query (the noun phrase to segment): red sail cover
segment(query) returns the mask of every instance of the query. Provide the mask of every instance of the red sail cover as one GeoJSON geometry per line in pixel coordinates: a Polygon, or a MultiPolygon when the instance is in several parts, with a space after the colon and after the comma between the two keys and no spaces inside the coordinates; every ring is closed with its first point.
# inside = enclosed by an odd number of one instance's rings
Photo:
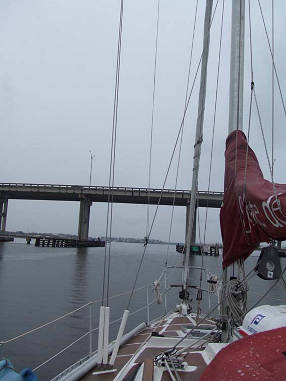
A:
{"type": "Polygon", "coordinates": [[[206,369],[199,381],[241,381],[245,380],[274,381],[286,381],[286,327],[276,329],[255,334],[239,340],[232,343],[220,351],[206,369]]]}
{"type": "Polygon", "coordinates": [[[272,239],[282,240],[286,239],[286,184],[272,184],[272,182],[265,180],[254,152],[248,145],[246,137],[242,131],[237,130],[231,133],[226,140],[225,163],[224,199],[220,214],[220,220],[223,245],[223,266],[224,268],[241,258],[246,259],[261,242],[268,242],[272,239]]]}

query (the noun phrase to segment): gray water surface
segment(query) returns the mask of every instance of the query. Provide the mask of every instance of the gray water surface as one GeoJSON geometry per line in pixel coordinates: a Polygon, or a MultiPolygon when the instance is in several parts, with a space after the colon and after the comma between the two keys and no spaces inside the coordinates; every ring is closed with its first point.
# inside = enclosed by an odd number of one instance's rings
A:
{"type": "MultiPolygon", "coordinates": [[[[5,243],[0,245],[0,341],[5,341],[77,308],[93,300],[101,300],[105,248],[45,248],[19,243],[5,243]]],[[[71,343],[87,331],[89,324],[89,310],[86,308],[52,325],[14,342],[3,345],[2,356],[9,357],[18,370],[27,367],[34,368],[71,343]]],[[[142,244],[113,243],[111,253],[110,280],[109,293],[110,297],[125,292],[132,288],[143,249],[142,244]]],[[[89,338],[87,337],[73,346],[50,363],[40,368],[37,372],[40,380],[48,380],[69,365],[88,354],[89,350],[89,338]]],[[[137,287],[150,284],[160,276],[166,261],[167,245],[149,245],[138,280],[137,287]]],[[[253,305],[259,296],[266,292],[272,283],[255,277],[249,281],[249,306],[253,305]]],[[[260,304],[285,304],[285,288],[280,282],[260,304]]],[[[111,299],[111,321],[120,317],[128,304],[129,294],[118,298],[111,299]]],[[[135,311],[146,304],[146,287],[134,294],[129,311],[135,311]]],[[[213,273],[221,274],[221,257],[204,257],[204,266],[213,273]]],[[[168,257],[168,265],[181,265],[183,257],[175,252],[175,247],[171,245],[168,257]]],[[[129,319],[127,329],[146,320],[147,314],[145,310],[133,315],[129,319]]],[[[181,280],[181,270],[176,269],[168,271],[168,284],[179,284],[181,280]]],[[[168,294],[168,310],[178,302],[178,289],[174,288],[168,294]]],[[[164,303],[160,305],[153,303],[151,311],[151,319],[159,316],[164,310],[164,303]]],[[[251,256],[246,262],[246,273],[254,267],[258,256],[251,256]]],[[[93,317],[93,328],[98,326],[98,310],[101,303],[97,303],[93,317]]],[[[195,255],[191,260],[191,266],[201,266],[201,257],[195,255]]],[[[199,279],[199,271],[195,270],[192,276],[192,285],[199,279]]],[[[118,327],[115,323],[111,328],[111,338],[115,337],[118,327]]],[[[205,295],[202,305],[206,311],[210,300],[205,295]]],[[[96,333],[93,337],[93,350],[96,350],[96,333]]],[[[217,302],[213,298],[212,307],[217,302]]],[[[281,264],[285,264],[285,257],[281,264]]],[[[162,279],[161,286],[165,285],[162,279]]],[[[150,299],[154,297],[150,293],[150,299]]]]}

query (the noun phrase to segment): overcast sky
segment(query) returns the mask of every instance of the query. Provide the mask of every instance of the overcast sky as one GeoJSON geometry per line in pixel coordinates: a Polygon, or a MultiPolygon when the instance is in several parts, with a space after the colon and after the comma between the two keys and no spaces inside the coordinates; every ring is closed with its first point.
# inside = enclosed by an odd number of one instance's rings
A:
{"type": "MultiPolygon", "coordinates": [[[[88,185],[89,181],[90,149],[94,154],[92,185],[107,185],[108,181],[116,59],[116,51],[120,0],[0,0],[0,64],[1,182],[76,184],[88,185]]],[[[124,0],[124,10],[118,122],[118,134],[115,179],[115,186],[148,186],[148,156],[150,136],[157,0],[124,0]]],[[[155,105],[153,153],[151,187],[161,187],[183,113],[195,4],[195,0],[161,0],[158,51],[158,66],[155,105]]],[[[66,233],[77,233],[79,204],[74,202],[22,201],[12,199],[9,204],[7,230],[17,230],[66,233]]],[[[228,107],[231,0],[226,0],[225,18],[222,48],[221,76],[215,137],[215,148],[211,190],[223,191],[224,146],[228,128],[228,107]]],[[[256,0],[252,0],[253,53],[255,82],[269,151],[271,155],[271,59],[256,0]]],[[[211,39],[204,137],[199,186],[199,190],[206,190],[208,178],[220,25],[222,4],[220,0],[211,33],[211,39]]],[[[146,228],[146,206],[120,204],[114,206],[113,236],[144,237],[146,228]]],[[[191,185],[194,136],[197,108],[198,80],[186,119],[178,188],[189,189],[191,185]]],[[[282,91],[286,93],[285,58],[286,29],[285,20],[286,5],[284,0],[275,0],[275,55],[282,91]]],[[[285,183],[285,119],[279,96],[276,90],[275,141],[275,181],[285,183]]],[[[251,129],[251,143],[260,161],[265,177],[269,179],[269,170],[255,111],[251,129]]],[[[91,211],[90,236],[105,235],[106,204],[93,204],[91,211]]],[[[196,33],[191,76],[192,82],[202,48],[202,32],[205,1],[199,0],[198,24],[196,33]]],[[[167,239],[170,221],[171,207],[161,207],[152,238],[167,239]]],[[[245,100],[244,115],[246,132],[247,126],[250,81],[249,68],[249,24],[246,16],[245,100]]],[[[172,241],[183,241],[185,232],[185,207],[176,207],[172,241]]],[[[218,210],[211,210],[209,216],[207,241],[220,241],[218,210]]],[[[271,20],[270,0],[263,0],[262,4],[270,34],[271,20]]],[[[166,186],[174,189],[175,165],[166,186]]],[[[205,211],[201,208],[199,220],[203,221],[205,211]]]]}

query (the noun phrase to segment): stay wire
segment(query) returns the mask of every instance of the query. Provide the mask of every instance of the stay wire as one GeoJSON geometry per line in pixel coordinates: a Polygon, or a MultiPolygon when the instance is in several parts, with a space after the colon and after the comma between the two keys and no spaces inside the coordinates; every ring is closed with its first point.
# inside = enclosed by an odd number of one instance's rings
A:
{"type": "Polygon", "coordinates": [[[121,0],[120,10],[119,25],[118,33],[117,56],[116,73],[114,93],[113,118],[110,158],[109,179],[108,208],[107,206],[106,234],[106,244],[108,244],[108,255],[107,252],[107,246],[105,246],[104,267],[103,283],[102,300],[102,305],[104,305],[104,299],[106,293],[106,303],[108,307],[109,301],[109,294],[110,272],[111,244],[112,223],[113,219],[113,199],[111,195],[111,189],[114,185],[115,169],[116,147],[117,133],[118,111],[119,87],[120,73],[121,55],[122,33],[123,11],[123,0],[121,0]]]}
{"type": "MultiPolygon", "coordinates": [[[[251,11],[250,0],[248,0],[248,7],[249,29],[249,36],[250,58],[251,79],[250,94],[249,111],[248,118],[248,122],[247,141],[247,145],[245,158],[244,179],[244,185],[243,189],[245,202],[246,202],[246,191],[247,175],[248,159],[249,151],[250,133],[251,125],[252,109],[253,99],[254,81],[253,60],[252,38],[252,32],[251,15],[251,11]]],[[[241,219],[243,228],[246,234],[245,224],[243,219],[241,219]]]]}
{"type": "MultiPolygon", "coordinates": [[[[269,155],[266,143],[265,135],[264,132],[262,122],[260,111],[258,104],[255,88],[254,86],[253,90],[255,103],[258,117],[260,128],[263,140],[265,150],[267,158],[268,165],[270,172],[273,188],[274,192],[275,190],[275,194],[277,193],[275,187],[276,189],[273,177],[273,174],[271,170],[271,164],[269,155]]],[[[277,194],[276,197],[277,199],[277,194]]]]}
{"type": "Polygon", "coordinates": [[[280,276],[271,286],[256,302],[256,303],[251,306],[246,312],[246,313],[248,312],[257,306],[270,292],[278,283],[282,278],[284,282],[283,274],[284,274],[286,270],[286,265],[283,270],[280,275],[280,276]]]}
{"type": "MultiPolygon", "coordinates": [[[[217,67],[216,88],[215,96],[214,111],[213,123],[212,134],[211,148],[210,159],[209,171],[208,182],[208,191],[209,193],[211,181],[212,167],[213,160],[214,142],[215,131],[216,123],[217,107],[218,93],[220,74],[221,53],[222,47],[222,37],[224,20],[224,16],[225,0],[223,0],[222,5],[221,25],[220,30],[219,50],[217,67]]],[[[206,234],[208,215],[208,211],[209,209],[207,204],[207,206],[205,216],[204,232],[203,241],[204,245],[206,241],[206,234]]]]}
{"type": "Polygon", "coordinates": [[[263,23],[265,32],[267,39],[268,45],[272,60],[273,67],[275,74],[276,79],[279,91],[282,104],[285,116],[286,118],[286,108],[282,91],[281,87],[277,70],[274,59],[274,55],[272,50],[271,47],[270,41],[267,30],[264,16],[260,0],[257,0],[259,5],[260,11],[262,18],[263,23]]]}
{"type": "MultiPolygon", "coordinates": [[[[123,12],[123,0],[121,0],[120,19],[119,27],[118,50],[118,62],[117,77],[116,100],[115,117],[116,115],[115,124],[114,141],[113,154],[113,158],[112,179],[112,187],[114,187],[115,170],[116,152],[117,131],[118,117],[118,111],[119,91],[120,75],[121,57],[122,35],[123,12]]],[[[110,220],[109,235],[110,239],[109,240],[108,265],[108,269],[107,290],[107,307],[109,304],[110,278],[111,256],[111,241],[112,233],[113,211],[113,198],[112,200],[111,207],[110,220]]]]}
{"type": "Polygon", "coordinates": [[[157,71],[158,49],[159,24],[160,18],[160,0],[158,0],[157,7],[156,31],[155,46],[154,67],[153,76],[153,80],[152,103],[151,123],[150,134],[150,138],[149,157],[148,180],[148,194],[147,213],[146,234],[146,238],[147,237],[149,229],[150,209],[150,191],[151,181],[152,159],[153,138],[154,122],[155,105],[156,87],[157,71]]]}
{"type": "MultiPolygon", "coordinates": [[[[212,131],[211,149],[210,158],[209,170],[208,181],[208,191],[209,193],[211,181],[212,167],[213,160],[214,142],[216,122],[217,107],[218,93],[220,73],[221,54],[222,46],[222,38],[224,19],[225,0],[222,0],[222,10],[221,19],[220,32],[219,47],[217,67],[216,86],[215,98],[214,107],[214,113],[212,131]]],[[[204,228],[203,237],[203,244],[206,245],[206,235],[208,218],[208,214],[209,208],[207,202],[207,206],[205,212],[204,228]]],[[[202,275],[204,264],[204,254],[202,250],[201,257],[201,267],[199,283],[199,289],[201,290],[202,286],[203,274],[202,275]]],[[[198,301],[197,318],[200,312],[200,301],[198,301]]],[[[200,243],[201,247],[202,247],[201,241],[200,243]]]]}
{"type": "MultiPolygon", "coordinates": [[[[271,164],[272,174],[274,177],[274,128],[275,120],[274,115],[275,109],[275,105],[274,100],[275,102],[274,83],[274,67],[272,62],[272,147],[271,164]]],[[[272,0],[272,45],[273,61],[275,57],[274,46],[274,0],[272,0]]]]}
{"type": "MultiPolygon", "coordinates": [[[[128,310],[133,296],[134,291],[139,275],[143,262],[145,256],[149,238],[153,229],[154,224],[158,211],[159,206],[162,198],[163,191],[165,188],[166,183],[170,170],[171,166],[179,139],[182,128],[185,120],[186,114],[193,92],[194,87],[197,77],[201,63],[204,51],[203,51],[200,57],[199,63],[198,63],[197,67],[188,99],[183,115],[182,119],[171,156],[168,166],[159,198],[154,214],[150,228],[147,238],[147,245],[144,246],[139,265],[136,274],[133,286],[131,291],[129,300],[127,306],[128,310]]],[[[217,0],[213,13],[210,25],[211,28],[215,16],[218,3],[219,0],[217,0]]]]}
{"type": "MultiPolygon", "coordinates": [[[[175,350],[194,330],[200,324],[206,319],[211,316],[211,314],[226,300],[222,300],[216,304],[207,314],[198,321],[196,326],[194,327],[181,338],[171,349],[171,351],[175,350]]],[[[245,283],[252,273],[255,275],[254,271],[255,269],[256,268],[252,268],[248,273],[240,282],[241,283],[245,283]]],[[[228,282],[227,280],[227,284],[231,282],[231,280],[229,280],[228,282]]]]}
{"type": "MultiPolygon", "coordinates": [[[[246,151],[245,156],[244,179],[243,190],[243,194],[244,198],[243,201],[247,206],[247,187],[246,189],[247,181],[247,173],[248,165],[249,149],[250,139],[251,123],[252,115],[253,97],[255,85],[254,80],[253,57],[253,53],[252,30],[252,26],[251,9],[250,0],[248,0],[248,8],[249,30],[249,37],[250,59],[250,69],[251,75],[250,94],[249,109],[248,120],[247,143],[246,151]]],[[[250,244],[250,240],[246,230],[245,222],[241,215],[240,216],[241,223],[245,234],[245,238],[250,244]]]]}
{"type": "MultiPolygon", "coordinates": [[[[182,143],[183,139],[184,129],[185,123],[183,123],[182,129],[180,135],[180,139],[179,150],[177,166],[176,173],[175,185],[175,189],[172,206],[170,225],[168,239],[167,252],[165,262],[165,266],[167,266],[168,262],[169,252],[172,232],[173,224],[174,211],[176,195],[179,173],[181,158],[182,143]]],[[[190,76],[192,65],[193,50],[195,33],[196,29],[197,16],[198,0],[196,2],[196,3],[193,28],[189,62],[188,69],[187,83],[185,96],[184,109],[185,109],[187,103],[188,97],[190,80],[190,76]]]]}
{"type": "MultiPolygon", "coordinates": [[[[243,115],[240,115],[239,111],[241,106],[240,103],[240,88],[241,80],[240,82],[241,64],[241,43],[239,43],[238,52],[238,61],[239,63],[238,67],[237,88],[238,95],[237,96],[237,109],[236,122],[237,120],[236,131],[238,131],[239,130],[240,118],[243,118],[243,115]]],[[[242,5],[241,1],[238,2],[240,3],[239,10],[240,14],[239,33],[239,41],[242,41],[242,35],[243,31],[241,26],[242,16],[242,5]]],[[[235,175],[236,177],[237,169],[237,163],[238,143],[238,136],[236,133],[235,157],[235,175]]]]}
{"type": "Polygon", "coordinates": [[[254,85],[254,80],[253,61],[253,51],[252,34],[252,28],[251,9],[250,0],[248,0],[248,7],[249,25],[249,34],[250,52],[250,58],[251,76],[251,81],[254,85]]]}

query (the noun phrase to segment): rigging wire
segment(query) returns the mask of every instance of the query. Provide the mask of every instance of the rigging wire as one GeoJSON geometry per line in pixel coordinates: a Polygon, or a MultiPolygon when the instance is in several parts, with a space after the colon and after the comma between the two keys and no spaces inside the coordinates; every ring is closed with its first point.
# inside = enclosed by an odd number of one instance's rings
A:
{"type": "MultiPolygon", "coordinates": [[[[174,351],[186,338],[190,336],[195,329],[208,318],[209,318],[214,311],[223,303],[225,302],[225,300],[221,300],[204,316],[199,319],[196,325],[182,337],[178,340],[178,341],[171,349],[171,351],[174,351]]],[[[248,278],[253,276],[254,274],[255,276],[255,267],[248,272],[248,274],[239,282],[242,284],[243,284],[248,281],[247,280],[248,278]]],[[[228,280],[226,284],[231,283],[228,280]]]]}
{"type": "Polygon", "coordinates": [[[280,276],[271,286],[256,302],[256,303],[251,306],[253,307],[248,308],[246,312],[246,313],[248,312],[257,306],[270,292],[278,283],[279,281],[283,279],[284,282],[283,274],[284,274],[286,270],[286,265],[283,270],[280,275],[280,276]]]}
{"type": "Polygon", "coordinates": [[[158,47],[159,26],[160,16],[160,0],[158,0],[157,7],[156,31],[155,46],[154,68],[153,77],[153,81],[152,104],[151,122],[150,135],[150,139],[149,156],[148,179],[148,196],[147,211],[146,234],[146,243],[148,242],[147,239],[149,229],[150,209],[150,191],[151,181],[152,159],[153,137],[154,123],[155,101],[156,89],[157,69],[158,47]]]}
{"type": "MultiPolygon", "coordinates": [[[[178,158],[176,173],[175,185],[175,189],[172,206],[171,215],[170,226],[168,238],[167,252],[165,262],[165,266],[167,266],[168,262],[169,251],[171,239],[173,224],[174,211],[176,195],[178,179],[181,159],[181,155],[182,145],[184,130],[185,123],[183,123],[182,129],[180,133],[180,140],[178,158]]],[[[191,45],[189,62],[188,69],[187,83],[185,97],[184,108],[185,110],[186,106],[188,98],[189,87],[190,81],[190,76],[192,65],[193,50],[195,33],[196,29],[197,15],[198,4],[198,0],[196,2],[196,4],[194,18],[194,23],[192,35],[192,40],[191,45]]]]}
{"type": "Polygon", "coordinates": [[[116,148],[117,133],[118,115],[119,86],[120,78],[121,53],[122,37],[123,11],[123,0],[121,0],[120,7],[119,25],[118,32],[117,55],[116,74],[115,79],[113,112],[112,131],[111,146],[110,157],[109,180],[108,207],[107,205],[106,233],[106,244],[108,244],[108,254],[107,251],[107,246],[105,246],[104,265],[103,285],[102,296],[102,305],[104,305],[105,292],[106,294],[106,304],[108,307],[109,301],[110,268],[111,250],[111,235],[112,231],[113,211],[113,200],[111,194],[111,189],[114,185],[115,170],[116,148]]]}
{"type": "MultiPolygon", "coordinates": [[[[254,81],[253,60],[252,38],[252,30],[251,15],[251,11],[250,0],[248,0],[248,8],[249,30],[249,36],[250,58],[250,65],[251,77],[250,96],[249,109],[248,118],[247,143],[245,158],[244,179],[243,190],[244,200],[245,204],[247,202],[246,195],[247,170],[248,164],[249,149],[250,135],[251,124],[252,110],[253,99],[254,81]]],[[[245,222],[243,218],[241,218],[241,222],[245,233],[246,233],[245,222]]],[[[246,239],[248,240],[248,236],[249,235],[245,234],[246,239]]]]}
{"type": "MultiPolygon", "coordinates": [[[[221,54],[222,44],[222,38],[224,18],[224,12],[225,0],[222,0],[222,9],[221,20],[220,31],[219,48],[217,68],[216,85],[215,99],[214,106],[214,113],[212,131],[211,149],[210,158],[209,172],[208,181],[208,193],[210,188],[212,169],[213,157],[214,145],[214,141],[216,122],[217,104],[218,96],[218,92],[220,73],[221,54]]],[[[204,225],[203,238],[203,243],[205,246],[206,240],[206,235],[208,216],[208,211],[209,209],[207,204],[205,215],[204,225]]],[[[203,277],[204,255],[203,250],[201,253],[201,267],[199,283],[199,290],[201,290],[203,277]]],[[[197,319],[200,312],[200,300],[197,296],[197,319]]],[[[200,246],[202,247],[201,237],[199,235],[200,241],[200,246]]],[[[200,228],[199,231],[200,234],[200,228]]]]}
{"type": "MultiPolygon", "coordinates": [[[[240,116],[240,106],[241,108],[240,99],[240,87],[241,83],[240,79],[241,71],[241,43],[239,43],[238,50],[238,60],[239,64],[238,67],[237,88],[238,95],[237,96],[237,108],[236,123],[237,121],[236,131],[240,130],[239,129],[240,121],[242,117],[243,120],[243,117],[242,112],[240,116]]],[[[244,33],[241,23],[242,25],[242,3],[240,0],[240,4],[239,9],[240,15],[239,20],[240,18],[239,27],[239,41],[241,42],[242,41],[243,33],[244,33]]],[[[236,177],[237,169],[237,161],[238,141],[238,137],[236,133],[236,144],[235,149],[236,147],[235,156],[235,175],[236,177]]]]}
{"type": "Polygon", "coordinates": [[[260,127],[263,140],[264,148],[266,153],[268,165],[270,171],[273,187],[275,188],[273,176],[271,168],[271,163],[267,147],[266,142],[265,136],[263,128],[261,116],[256,94],[255,87],[253,89],[254,98],[257,112],[260,127]]]}
{"type": "MultiPolygon", "coordinates": [[[[165,187],[170,170],[171,166],[178,143],[180,136],[181,131],[185,120],[186,114],[193,92],[193,91],[198,74],[202,59],[204,51],[201,54],[196,70],[195,74],[186,106],[184,110],[182,118],[173,149],[169,162],[161,191],[157,205],[154,214],[152,221],[147,238],[147,245],[144,246],[143,250],[137,271],[135,277],[134,283],[131,291],[129,300],[127,306],[128,310],[133,296],[135,287],[137,282],[146,252],[148,244],[148,240],[152,232],[155,221],[158,211],[159,206],[162,198],[162,194],[165,187]]],[[[212,16],[210,26],[211,28],[216,13],[218,2],[220,0],[217,0],[212,16]]]]}
{"type": "MultiPolygon", "coordinates": [[[[274,113],[275,109],[274,98],[275,94],[274,93],[274,67],[272,62],[272,151],[271,164],[272,174],[274,177],[274,121],[274,113]]],[[[275,57],[274,48],[274,0],[272,0],[272,25],[272,45],[273,61],[275,57]]]]}
{"type": "MultiPolygon", "coordinates": [[[[176,352],[180,352],[184,349],[179,350],[179,351],[175,349],[183,342],[183,341],[189,337],[199,324],[200,324],[212,314],[221,304],[225,302],[224,298],[218,303],[217,303],[215,307],[209,311],[207,315],[203,317],[198,321],[196,326],[195,326],[182,337],[178,341],[172,348],[167,351],[164,352],[169,354],[175,354],[176,352]]],[[[286,270],[286,266],[285,266],[279,277],[271,286],[261,297],[251,308],[247,309],[245,313],[244,312],[244,316],[251,310],[257,306],[269,293],[278,283],[283,277],[283,273],[284,274],[286,270]]],[[[244,275],[243,279],[238,282],[243,286],[255,275],[255,268],[254,268],[249,271],[247,275],[244,275]]],[[[225,294],[225,298],[230,296],[231,290],[232,289],[228,289],[228,294],[225,294]]],[[[226,285],[231,284],[231,281],[228,281],[226,285]]]]}
{"type": "Polygon", "coordinates": [[[286,118],[286,108],[282,91],[280,84],[279,78],[277,70],[274,59],[274,54],[271,48],[270,40],[268,34],[267,30],[264,16],[260,0],[257,0],[259,5],[261,15],[264,27],[265,33],[267,38],[268,46],[271,56],[272,59],[273,69],[274,70],[277,83],[279,91],[282,104],[285,116],[286,118]]]}
{"type": "MultiPolygon", "coordinates": [[[[215,96],[214,111],[213,123],[212,134],[211,148],[210,159],[209,171],[208,182],[208,191],[209,193],[211,181],[212,167],[213,160],[214,142],[215,131],[216,123],[217,107],[218,93],[220,74],[221,53],[222,47],[222,38],[224,19],[224,14],[225,0],[223,0],[222,5],[221,25],[220,30],[219,50],[217,67],[216,88],[215,96]]],[[[205,216],[204,233],[203,238],[203,242],[205,245],[206,239],[206,234],[208,215],[208,207],[207,205],[205,216]]]]}

